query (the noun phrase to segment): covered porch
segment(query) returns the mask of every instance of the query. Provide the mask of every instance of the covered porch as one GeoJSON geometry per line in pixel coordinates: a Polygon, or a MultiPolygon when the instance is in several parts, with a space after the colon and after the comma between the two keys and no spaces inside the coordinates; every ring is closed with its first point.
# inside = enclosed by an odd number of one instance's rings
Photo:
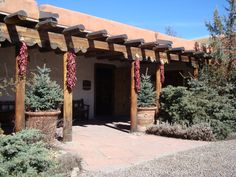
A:
{"type": "MultiPolygon", "coordinates": [[[[162,88],[160,67],[165,61],[170,63],[177,62],[182,63],[191,70],[193,75],[196,76],[198,71],[199,63],[203,61],[203,53],[186,50],[182,47],[176,48],[172,47],[172,41],[156,39],[156,41],[146,43],[144,39],[134,39],[130,40],[126,34],[122,34],[113,36],[109,35],[106,29],[92,32],[87,30],[83,24],[74,24],[74,26],[67,26],[59,25],[57,21],[59,17],[57,14],[40,11],[39,19],[33,19],[27,16],[27,12],[21,10],[13,13],[0,12],[0,38],[1,46],[0,50],[1,60],[5,60],[6,64],[2,68],[6,67],[10,74],[16,79],[14,103],[14,120],[15,130],[19,131],[25,128],[25,108],[24,104],[25,98],[25,84],[29,73],[22,79],[20,79],[19,72],[20,63],[18,61],[20,53],[19,49],[23,44],[27,45],[28,59],[27,71],[33,71],[37,65],[41,65],[45,63],[53,69],[52,78],[56,80],[64,89],[63,116],[63,141],[72,141],[73,105],[73,100],[77,100],[83,98],[85,103],[90,105],[89,114],[90,119],[96,117],[105,118],[113,115],[128,116],[130,121],[130,131],[135,132],[137,128],[137,95],[135,87],[135,71],[137,71],[136,62],[141,62],[141,67],[140,72],[142,73],[146,67],[151,68],[149,74],[153,76],[156,92],[158,99],[162,88]],[[67,88],[67,73],[71,71],[68,65],[68,56],[72,54],[76,55],[76,74],[78,81],[73,90],[67,88]]],[[[4,70],[2,70],[1,77],[5,77],[4,70]]]]}

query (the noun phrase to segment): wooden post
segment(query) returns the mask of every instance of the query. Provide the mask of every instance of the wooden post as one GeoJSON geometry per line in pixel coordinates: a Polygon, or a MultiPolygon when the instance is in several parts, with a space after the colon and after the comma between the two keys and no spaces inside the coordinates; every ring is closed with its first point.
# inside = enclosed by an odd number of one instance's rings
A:
{"type": "Polygon", "coordinates": [[[160,113],[159,112],[160,104],[159,102],[162,85],[161,82],[161,77],[160,64],[157,64],[156,69],[156,88],[157,102],[157,109],[156,114],[160,113]]]}
{"type": "Polygon", "coordinates": [[[198,67],[194,67],[193,70],[193,75],[196,80],[198,77],[199,71],[198,67]]]}
{"type": "MultiPolygon", "coordinates": [[[[15,130],[16,132],[20,131],[25,128],[25,78],[23,78],[21,79],[18,74],[18,61],[17,63],[18,57],[16,57],[16,71],[15,75],[16,79],[16,84],[15,101],[15,130]]],[[[17,50],[15,51],[17,52],[17,50]]],[[[15,54],[17,55],[17,53],[15,54]]]]}
{"type": "Polygon", "coordinates": [[[63,140],[64,142],[68,142],[72,141],[72,91],[68,90],[66,82],[67,68],[67,57],[68,53],[65,53],[63,57],[63,65],[64,83],[64,96],[63,113],[63,140]]]}
{"type": "Polygon", "coordinates": [[[130,95],[131,93],[130,100],[130,112],[131,128],[131,132],[133,132],[137,131],[137,94],[135,88],[135,70],[134,72],[135,68],[135,61],[132,61],[131,66],[131,86],[130,95]]]}

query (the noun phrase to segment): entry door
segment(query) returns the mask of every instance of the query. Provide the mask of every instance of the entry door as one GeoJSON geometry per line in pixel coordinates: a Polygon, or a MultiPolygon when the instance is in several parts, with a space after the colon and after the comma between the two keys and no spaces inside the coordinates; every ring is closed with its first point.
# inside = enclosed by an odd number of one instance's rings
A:
{"type": "Polygon", "coordinates": [[[113,114],[114,102],[114,70],[112,66],[102,65],[96,65],[95,68],[95,80],[96,78],[95,85],[95,110],[96,116],[109,116],[113,114]]]}

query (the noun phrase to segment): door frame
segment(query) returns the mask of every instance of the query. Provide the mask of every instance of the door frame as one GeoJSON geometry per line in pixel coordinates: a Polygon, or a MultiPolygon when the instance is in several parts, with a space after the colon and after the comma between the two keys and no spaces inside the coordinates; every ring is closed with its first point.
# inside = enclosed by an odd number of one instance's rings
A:
{"type": "Polygon", "coordinates": [[[115,70],[116,66],[111,64],[105,64],[99,63],[95,63],[94,66],[94,116],[97,117],[97,111],[96,113],[97,107],[96,109],[97,102],[96,98],[97,92],[97,84],[96,86],[97,81],[97,77],[96,73],[97,69],[103,69],[103,68],[107,69],[111,69],[112,73],[112,106],[111,115],[114,115],[114,109],[115,103],[114,99],[115,95],[115,70]]]}

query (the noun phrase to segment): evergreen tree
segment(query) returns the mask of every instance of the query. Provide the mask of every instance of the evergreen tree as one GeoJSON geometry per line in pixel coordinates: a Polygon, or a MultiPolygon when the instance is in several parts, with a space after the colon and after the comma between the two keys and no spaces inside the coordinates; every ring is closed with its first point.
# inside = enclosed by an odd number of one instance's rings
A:
{"type": "Polygon", "coordinates": [[[227,11],[227,16],[220,16],[217,9],[214,12],[213,18],[213,22],[208,22],[207,21],[206,26],[210,34],[210,43],[213,48],[213,50],[212,57],[216,60],[221,62],[223,60],[227,60],[231,61],[229,64],[230,66],[233,59],[234,61],[235,59],[235,46],[234,42],[236,27],[235,23],[236,21],[236,4],[235,0],[227,0],[228,4],[228,7],[224,9],[227,11]]]}
{"type": "Polygon", "coordinates": [[[212,87],[225,86],[228,84],[232,84],[235,85],[236,79],[236,43],[234,43],[236,36],[235,34],[236,30],[236,4],[235,0],[227,0],[228,4],[228,8],[225,8],[227,15],[221,17],[216,9],[214,12],[213,22],[206,22],[206,26],[210,34],[210,44],[213,48],[212,58],[215,60],[216,65],[206,66],[203,70],[200,79],[205,80],[210,83],[212,87]]]}
{"type": "Polygon", "coordinates": [[[56,82],[51,80],[49,74],[52,71],[44,65],[44,67],[43,68],[37,67],[38,74],[33,73],[33,79],[29,82],[27,84],[28,88],[26,91],[26,98],[25,102],[26,106],[26,110],[31,111],[46,111],[57,110],[59,107],[63,99],[62,92],[61,88],[60,87],[56,82]]]}
{"type": "Polygon", "coordinates": [[[156,106],[156,92],[154,90],[153,84],[151,82],[150,77],[147,73],[147,71],[145,75],[143,74],[141,77],[140,90],[138,94],[138,100],[137,98],[138,103],[138,107],[151,107],[156,106]]]}
{"type": "Polygon", "coordinates": [[[227,0],[229,7],[227,8],[225,8],[228,13],[228,16],[226,17],[224,17],[225,28],[224,30],[225,40],[225,44],[226,50],[229,60],[235,59],[236,56],[235,53],[234,39],[236,30],[236,4],[235,0],[227,0]]]}

